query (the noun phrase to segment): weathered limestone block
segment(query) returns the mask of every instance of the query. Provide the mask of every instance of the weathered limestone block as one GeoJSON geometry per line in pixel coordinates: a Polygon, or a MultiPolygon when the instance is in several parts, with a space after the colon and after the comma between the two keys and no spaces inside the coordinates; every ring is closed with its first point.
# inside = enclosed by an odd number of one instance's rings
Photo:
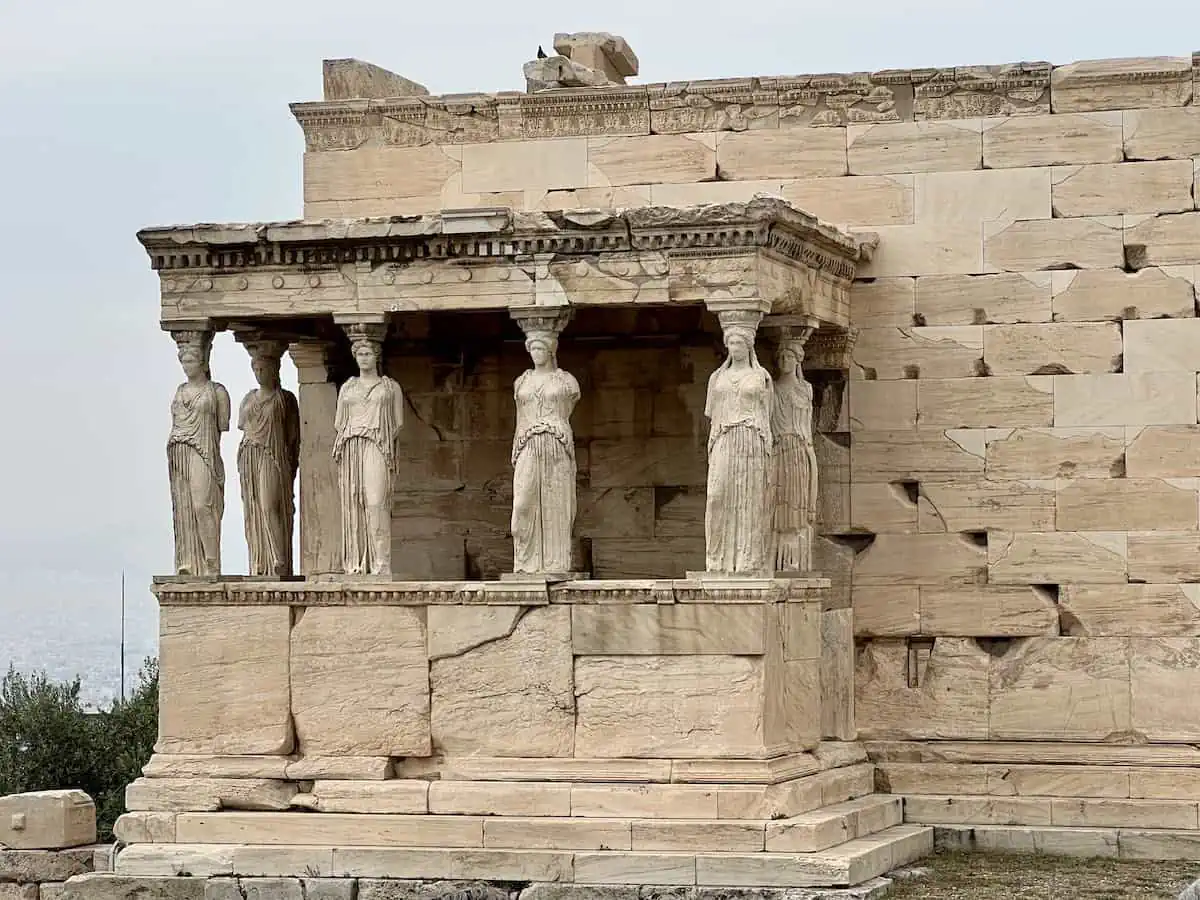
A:
{"type": "Polygon", "coordinates": [[[126,808],[132,811],[214,811],[222,809],[259,810],[286,810],[298,787],[290,782],[262,779],[189,778],[139,778],[127,786],[125,793],[126,808]]]}
{"type": "Polygon", "coordinates": [[[850,430],[882,431],[915,428],[917,423],[917,383],[915,379],[903,380],[853,380],[849,382],[848,391],[850,430]]]}
{"type": "Polygon", "coordinates": [[[716,163],[724,178],[731,180],[814,178],[847,175],[846,131],[842,128],[763,129],[722,135],[716,144],[716,163]]]}
{"type": "Polygon", "coordinates": [[[920,823],[998,825],[1051,825],[1051,800],[1047,798],[1003,798],[915,796],[906,799],[905,810],[906,821],[920,823]]]}
{"type": "Polygon", "coordinates": [[[325,101],[364,99],[382,99],[406,96],[426,96],[430,93],[424,86],[373,64],[351,58],[323,60],[323,97],[325,101]]]}
{"type": "Polygon", "coordinates": [[[1196,424],[1196,373],[1172,372],[1150,372],[1146,373],[1054,376],[1054,425],[1059,426],[1088,426],[1196,424]]]}
{"type": "Polygon", "coordinates": [[[1128,638],[1029,637],[1016,639],[991,658],[989,673],[989,737],[994,740],[1033,740],[1051,733],[1063,740],[1106,740],[1131,730],[1130,696],[1130,651],[1128,638]]]}
{"type": "Polygon", "coordinates": [[[854,584],[865,586],[939,584],[970,584],[982,580],[989,550],[965,534],[881,534],[856,557],[854,568],[854,584]]]}
{"type": "Polygon", "coordinates": [[[393,775],[391,758],[385,757],[341,756],[333,757],[309,756],[287,762],[286,777],[293,781],[303,781],[327,779],[333,780],[380,781],[390,779],[393,775]]]}
{"type": "Polygon", "coordinates": [[[901,640],[875,639],[867,641],[856,654],[856,718],[860,737],[867,739],[892,738],[934,739],[984,739],[987,735],[987,705],[988,655],[971,640],[945,637],[936,639],[927,654],[901,640]]]}
{"type": "Polygon", "coordinates": [[[1022,272],[987,275],[927,275],[916,279],[915,315],[918,321],[928,326],[1034,322],[1048,322],[1051,318],[1051,276],[1056,273],[1038,272],[1022,272]]]}
{"type": "Polygon", "coordinates": [[[96,842],[96,812],[94,803],[88,795],[78,790],[55,790],[16,794],[0,797],[0,846],[15,850],[62,849],[92,844],[96,842]]]}
{"type": "Polygon", "coordinates": [[[1066,218],[1010,222],[1002,220],[985,223],[983,247],[986,270],[991,272],[1073,268],[1090,269],[1123,266],[1125,258],[1121,217],[1066,218]]]}
{"type": "Polygon", "coordinates": [[[619,186],[661,183],[692,183],[716,177],[717,151],[700,135],[657,135],[587,138],[587,157],[589,168],[589,186],[619,186]]]}
{"type": "Polygon", "coordinates": [[[571,784],[534,784],[514,782],[475,782],[442,780],[429,783],[429,813],[459,815],[552,816],[571,816],[571,784]]]}
{"type": "Polygon", "coordinates": [[[1168,742],[1195,742],[1200,734],[1200,714],[1194,701],[1200,688],[1200,637],[1130,637],[1131,716],[1133,730],[1149,741],[1168,742]]]}
{"type": "Polygon", "coordinates": [[[1059,618],[1054,599],[1037,586],[1014,586],[990,584],[954,586],[920,586],[919,591],[919,633],[927,635],[998,637],[1059,634],[1059,618]]]}
{"type": "Polygon", "coordinates": [[[1115,323],[1040,323],[1032,325],[991,325],[983,327],[984,349],[984,363],[992,376],[1016,375],[1108,373],[1121,370],[1122,331],[1115,323]]]}
{"type": "Polygon", "coordinates": [[[1200,263],[1200,251],[1196,248],[1200,240],[1200,212],[1155,216],[1126,216],[1124,236],[1125,254],[1131,267],[1139,269],[1149,266],[1185,266],[1200,263]]]}
{"type": "Polygon", "coordinates": [[[1072,635],[1089,636],[1138,636],[1142,637],[1200,635],[1200,584],[1068,584],[1063,586],[1058,601],[1065,620],[1069,621],[1072,635]]]}
{"type": "Polygon", "coordinates": [[[655,540],[595,538],[592,542],[592,577],[602,579],[682,578],[690,571],[698,571],[704,568],[705,549],[703,537],[692,532],[694,536],[664,538],[655,540]]]}
{"type": "Polygon", "coordinates": [[[93,870],[94,849],[53,851],[39,850],[13,850],[0,850],[0,882],[12,882],[18,884],[43,884],[49,882],[63,882],[70,878],[93,870]]]}
{"type": "Polygon", "coordinates": [[[1135,163],[1103,164],[1054,168],[1052,178],[1053,209],[1055,217],[1090,216],[1107,216],[1119,214],[1150,214],[1189,211],[1195,208],[1191,197],[1194,172],[1190,159],[1135,163]]]}
{"type": "Polygon", "coordinates": [[[588,159],[588,139],[580,137],[548,140],[503,141],[495,143],[463,145],[461,149],[462,191],[469,192],[569,189],[594,186],[589,178],[588,159]]]}
{"type": "Polygon", "coordinates": [[[994,795],[1104,798],[1125,799],[1129,797],[1129,771],[1122,767],[1077,766],[997,765],[988,767],[988,793],[994,795]]]}
{"type": "MultiPolygon", "coordinates": [[[[1200,535],[1195,531],[1175,532],[1163,531],[1129,532],[1128,539],[1129,579],[1134,582],[1164,583],[1200,581],[1200,535]]],[[[1080,578],[1079,581],[1097,580],[1080,578]]]]}
{"type": "Polygon", "coordinates": [[[981,119],[962,119],[956,120],[850,125],[847,132],[849,173],[855,175],[873,175],[897,173],[933,172],[982,168],[981,119]]]}
{"type": "MultiPolygon", "coordinates": [[[[296,846],[320,848],[347,846],[478,847],[482,846],[482,819],[478,817],[436,817],[403,815],[274,813],[189,813],[180,815],[177,821],[178,846],[207,846],[228,845],[231,850],[243,841],[248,833],[253,833],[262,844],[294,852],[296,846]]],[[[138,845],[144,849],[155,845],[138,845]]]]}
{"type": "Polygon", "coordinates": [[[851,527],[874,533],[890,533],[909,534],[918,532],[918,505],[909,491],[910,482],[865,482],[851,485],[851,527]]]}
{"type": "Polygon", "coordinates": [[[593,488],[644,486],[703,486],[706,482],[706,465],[703,444],[690,437],[652,437],[642,441],[618,440],[593,440],[590,446],[590,483],[593,488]]]}
{"type": "Polygon", "coordinates": [[[155,753],[141,772],[148,777],[262,778],[283,780],[286,776],[287,759],[279,756],[223,756],[188,754],[165,754],[155,753]]]}
{"type": "Polygon", "coordinates": [[[176,814],[172,812],[135,811],[122,814],[116,821],[113,827],[114,838],[126,844],[145,843],[174,843],[176,834],[175,828],[176,814]]]}
{"type": "Polygon", "coordinates": [[[1101,583],[1126,581],[1128,551],[1125,533],[1099,532],[1070,532],[1016,533],[994,532],[988,535],[987,546],[988,564],[987,581],[994,584],[1056,584],[1076,581],[1101,583]]]}
{"type": "Polygon", "coordinates": [[[1127,444],[1125,453],[1126,473],[1128,477],[1146,477],[1183,478],[1200,476],[1200,427],[1188,425],[1131,427],[1126,429],[1127,444]]]}
{"type": "Polygon", "coordinates": [[[1195,272],[1192,266],[1177,267],[1150,267],[1131,274],[1119,269],[1056,271],[1051,273],[1053,317],[1055,321],[1092,321],[1132,319],[1191,318],[1195,316],[1195,272]]]}
{"type": "Polygon", "coordinates": [[[1046,166],[1122,162],[1122,112],[1091,112],[1090,113],[987,119],[983,120],[982,133],[984,166],[993,169],[1024,166],[1046,166]]]}
{"type": "Polygon", "coordinates": [[[579,605],[571,608],[571,638],[574,655],[579,656],[730,654],[735,655],[762,655],[766,650],[766,608],[760,605],[714,604],[622,604],[618,605],[579,605]]]}
{"type": "Polygon", "coordinates": [[[832,740],[851,741],[857,738],[854,703],[855,693],[853,613],[851,608],[826,610],[820,617],[821,651],[819,660],[789,664],[789,684],[784,696],[789,724],[793,726],[790,736],[792,746],[813,746],[819,737],[832,740]],[[819,694],[812,689],[819,685],[819,694]]]}
{"type": "MultiPolygon", "coordinates": [[[[857,281],[853,284],[850,304],[851,324],[859,329],[886,327],[908,327],[916,324],[913,317],[916,311],[915,303],[917,279],[912,277],[893,277],[857,281]]],[[[931,322],[928,324],[971,324],[971,322],[931,322]]]]}
{"type": "Polygon", "coordinates": [[[867,379],[959,378],[973,376],[979,373],[979,362],[983,355],[983,334],[981,326],[951,326],[912,328],[870,328],[861,330],[852,352],[853,363],[867,379]]]}
{"type": "Polygon", "coordinates": [[[1168,829],[1193,829],[1197,827],[1197,811],[1195,803],[1130,799],[1054,799],[1052,803],[1052,821],[1054,825],[1093,827],[1154,827],[1168,829]]]}
{"type": "MultiPolygon", "coordinates": [[[[462,168],[461,158],[437,144],[417,147],[387,148],[363,148],[337,153],[307,153],[304,162],[304,199],[308,215],[308,205],[327,201],[378,200],[403,197],[418,198],[438,198],[452,177],[460,175],[462,168]]],[[[509,146],[499,144],[479,146],[509,146]]]]}
{"type": "Polygon", "coordinates": [[[291,805],[330,813],[403,814],[423,814],[427,812],[427,795],[430,782],[412,779],[398,779],[381,781],[360,781],[324,780],[316,781],[306,794],[299,795],[293,799],[291,805]]]}
{"type": "Polygon", "coordinates": [[[1200,107],[1193,106],[1188,108],[1127,110],[1123,112],[1126,158],[1134,160],[1186,159],[1200,154],[1200,107]]]}
{"type": "Polygon", "coordinates": [[[232,874],[235,845],[178,844],[139,844],[124,849],[116,858],[116,873],[120,875],[153,876],[219,876],[232,874]]]}
{"type": "MultiPolygon", "coordinates": [[[[569,608],[528,608],[510,634],[466,650],[458,655],[434,660],[430,665],[433,741],[435,748],[445,753],[504,756],[571,756],[574,739],[575,707],[573,687],[569,608]]],[[[475,609],[471,607],[445,607],[439,610],[439,627],[455,630],[474,619],[475,609]]]]}
{"type": "Polygon", "coordinates": [[[920,619],[919,586],[876,587],[856,586],[852,590],[853,624],[855,636],[881,637],[915,635],[921,632],[920,619]]]}
{"type": "Polygon", "coordinates": [[[879,238],[879,245],[869,260],[861,261],[856,271],[859,278],[870,278],[931,275],[974,274],[984,272],[983,242],[978,228],[948,228],[943,225],[916,224],[893,226],[871,226],[868,230],[879,238]]]}
{"type": "Polygon", "coordinates": [[[914,176],[898,174],[877,176],[853,176],[831,180],[827,178],[809,178],[783,182],[779,194],[794,205],[827,222],[847,226],[896,225],[910,225],[914,223],[914,176]]]}
{"type": "Polygon", "coordinates": [[[1200,800],[1200,770],[1193,768],[1171,767],[1160,768],[1130,768],[1129,773],[1129,798],[1142,799],[1200,800]]]}
{"type": "Polygon", "coordinates": [[[964,429],[919,428],[912,430],[890,431],[862,431],[852,434],[851,470],[853,483],[968,479],[981,476],[984,470],[984,454],[983,433],[979,430],[977,442],[975,431],[964,429]]]}
{"type": "Polygon", "coordinates": [[[241,754],[288,754],[293,746],[290,700],[289,657],[290,608],[286,607],[171,607],[160,610],[160,695],[159,738],[154,751],[161,753],[236,755],[241,754]]]}
{"type": "Polygon", "coordinates": [[[1042,375],[944,379],[922,379],[918,386],[918,418],[922,427],[977,428],[1023,425],[1028,426],[1048,426],[1053,424],[1054,384],[1051,377],[1042,375]]]}
{"type": "Polygon", "coordinates": [[[39,900],[39,886],[35,884],[21,884],[0,882],[0,900],[39,900]]]}
{"type": "Polygon", "coordinates": [[[1192,61],[1190,57],[1144,57],[1137,58],[1090,60],[1054,67],[1051,77],[1051,99],[1053,113],[1062,113],[1154,107],[1178,107],[1187,105],[1192,98],[1192,61]]]}
{"type": "Polygon", "coordinates": [[[1050,171],[1046,168],[1018,168],[1009,169],[921,173],[915,176],[916,200],[915,223],[924,225],[968,227],[984,221],[1048,219],[1051,215],[1051,190],[1050,171]]]}
{"type": "Polygon", "coordinates": [[[579,756],[606,757],[668,757],[691,758],[763,755],[764,747],[764,677],[762,660],[751,657],[718,656],[638,657],[596,657],[580,657],[575,664],[575,686],[578,709],[574,747],[579,756]]]}
{"type": "Polygon", "coordinates": [[[1122,456],[1125,445],[1125,428],[1118,426],[1104,428],[1001,428],[988,430],[986,441],[986,475],[992,480],[1041,479],[1076,477],[1110,478],[1122,474],[1122,456]]]}
{"type": "Polygon", "coordinates": [[[429,697],[424,611],[399,607],[314,607],[306,609],[291,632],[291,702],[300,749],[310,755],[419,756],[430,752],[429,697]]]}
{"type": "Polygon", "coordinates": [[[78,876],[70,880],[64,888],[63,900],[204,900],[207,878],[195,876],[183,877],[144,877],[117,875],[97,872],[78,876]]]}
{"type": "Polygon", "coordinates": [[[1055,486],[1053,482],[979,480],[966,482],[921,482],[920,490],[918,526],[921,533],[984,531],[989,530],[1014,531],[1054,531],[1055,513],[1055,486]]]}
{"type": "Polygon", "coordinates": [[[1184,320],[1159,320],[1129,321],[1123,326],[1124,338],[1124,371],[1133,374],[1147,372],[1165,372],[1172,371],[1193,373],[1200,372],[1200,347],[1196,346],[1200,338],[1200,319],[1193,318],[1184,320]]]}
{"type": "Polygon", "coordinates": [[[1200,500],[1198,496],[1196,479],[1166,480],[1143,478],[1117,478],[1113,479],[1081,479],[1059,482],[1056,501],[1056,527],[1064,531],[1146,531],[1155,530],[1180,531],[1200,527],[1200,500]]]}

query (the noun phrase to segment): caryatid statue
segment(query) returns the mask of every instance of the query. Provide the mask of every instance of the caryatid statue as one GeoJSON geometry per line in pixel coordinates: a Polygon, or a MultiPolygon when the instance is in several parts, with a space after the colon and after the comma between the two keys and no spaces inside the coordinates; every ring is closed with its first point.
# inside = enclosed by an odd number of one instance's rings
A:
{"type": "Polygon", "coordinates": [[[333,455],[337,466],[342,522],[343,571],[347,574],[391,576],[391,502],[397,455],[397,443],[404,420],[404,398],[400,387],[393,379],[379,373],[385,325],[347,325],[346,330],[352,341],[352,350],[359,372],[342,385],[337,398],[333,455]]]}
{"type": "Polygon", "coordinates": [[[769,374],[758,362],[754,348],[756,329],[763,313],[750,310],[730,310],[718,312],[728,357],[709,378],[705,414],[710,420],[705,528],[706,532],[706,568],[708,572],[734,574],[763,574],[770,570],[767,556],[771,526],[771,497],[769,492],[773,443],[771,427],[772,381],[769,374]]]}
{"type": "Polygon", "coordinates": [[[514,545],[514,573],[566,575],[571,569],[571,539],[576,510],[576,459],[570,417],[580,397],[579,383],[570,373],[558,368],[556,356],[558,337],[567,320],[567,314],[516,316],[526,336],[525,347],[534,365],[515,380],[516,425],[512,453],[514,471],[511,528],[514,545]]]}
{"type": "Polygon", "coordinates": [[[225,388],[211,379],[209,360],[213,335],[211,331],[172,331],[178,347],[178,358],[187,380],[178,387],[171,405],[172,425],[167,445],[168,469],[172,502],[175,549],[175,572],[180,575],[219,576],[221,567],[220,534],[224,505],[225,476],[220,447],[220,437],[230,427],[230,398],[225,388]]]}
{"type": "Polygon", "coordinates": [[[804,343],[811,329],[800,329],[798,335],[784,335],[780,340],[777,353],[779,374],[776,380],[771,422],[775,444],[774,471],[775,495],[773,525],[774,568],[782,572],[809,572],[812,567],[812,547],[817,505],[818,476],[813,437],[813,389],[803,376],[804,343]]]}
{"type": "Polygon", "coordinates": [[[288,576],[293,574],[294,485],[298,467],[300,436],[299,407],[295,395],[280,386],[280,360],[287,347],[286,342],[252,337],[245,341],[258,387],[246,394],[239,407],[238,427],[243,433],[237,459],[249,556],[249,574],[257,576],[288,576]]]}

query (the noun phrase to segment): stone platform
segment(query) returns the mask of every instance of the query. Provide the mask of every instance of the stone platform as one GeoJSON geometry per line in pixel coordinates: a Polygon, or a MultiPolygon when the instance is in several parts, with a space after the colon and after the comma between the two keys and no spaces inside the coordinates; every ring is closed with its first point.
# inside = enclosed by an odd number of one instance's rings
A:
{"type": "Polygon", "coordinates": [[[802,886],[858,885],[931,850],[932,829],[903,825],[900,800],[874,794],[874,767],[853,736],[849,610],[830,608],[830,582],[823,578],[719,578],[707,576],[674,580],[431,582],[345,580],[157,579],[154,588],[162,607],[160,739],[142,777],[129,787],[116,872],[124,876],[392,878],[619,885],[802,886]]]}

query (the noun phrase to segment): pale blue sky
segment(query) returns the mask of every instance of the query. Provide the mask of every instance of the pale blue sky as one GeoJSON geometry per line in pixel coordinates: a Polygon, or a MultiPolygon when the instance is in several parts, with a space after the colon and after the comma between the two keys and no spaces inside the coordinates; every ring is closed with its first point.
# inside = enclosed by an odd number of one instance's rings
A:
{"type": "MultiPolygon", "coordinates": [[[[790,74],[1148,55],[1186,55],[1200,47],[1200,13],[1193,2],[1088,0],[871,0],[816,4],[783,0],[731,3],[610,0],[604,3],[394,2],[254,0],[163,3],[159,0],[0,0],[0,239],[6,268],[0,281],[0,388],[4,420],[0,462],[0,637],[14,638],[12,609],[53,610],[69,628],[96,628],[97,614],[115,630],[119,572],[128,571],[131,618],[144,633],[154,628],[155,607],[145,588],[152,573],[169,571],[173,556],[164,446],[170,397],[179,379],[172,341],[156,327],[156,281],[133,234],[144,225],[298,217],[301,209],[301,134],[286,103],[321,98],[321,58],[356,56],[426,84],[434,93],[523,89],[521,66],[558,31],[605,30],[624,35],[641,59],[641,82],[773,74],[790,74]]],[[[244,350],[220,336],[212,368],[237,401],[251,383],[244,350]]],[[[236,479],[230,478],[225,526],[226,570],[245,571],[236,479]]],[[[226,468],[233,474],[236,436],[225,441],[226,468]]]]}

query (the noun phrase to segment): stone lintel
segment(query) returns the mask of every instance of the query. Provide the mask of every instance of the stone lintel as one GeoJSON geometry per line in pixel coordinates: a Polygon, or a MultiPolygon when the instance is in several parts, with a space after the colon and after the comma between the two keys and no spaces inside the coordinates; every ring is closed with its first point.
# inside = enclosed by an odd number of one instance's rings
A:
{"type": "Polygon", "coordinates": [[[748,202],[697,206],[531,213],[490,210],[479,220],[455,212],[413,217],[243,225],[202,225],[142,230],[138,235],[160,277],[162,327],[174,328],[203,318],[218,329],[233,321],[239,328],[265,327],[266,320],[309,318],[333,317],[339,324],[383,323],[391,312],[599,305],[611,306],[730,301],[762,306],[764,312],[812,314],[838,325],[847,321],[849,290],[863,251],[862,241],[778,199],[762,197],[748,202]]]}

